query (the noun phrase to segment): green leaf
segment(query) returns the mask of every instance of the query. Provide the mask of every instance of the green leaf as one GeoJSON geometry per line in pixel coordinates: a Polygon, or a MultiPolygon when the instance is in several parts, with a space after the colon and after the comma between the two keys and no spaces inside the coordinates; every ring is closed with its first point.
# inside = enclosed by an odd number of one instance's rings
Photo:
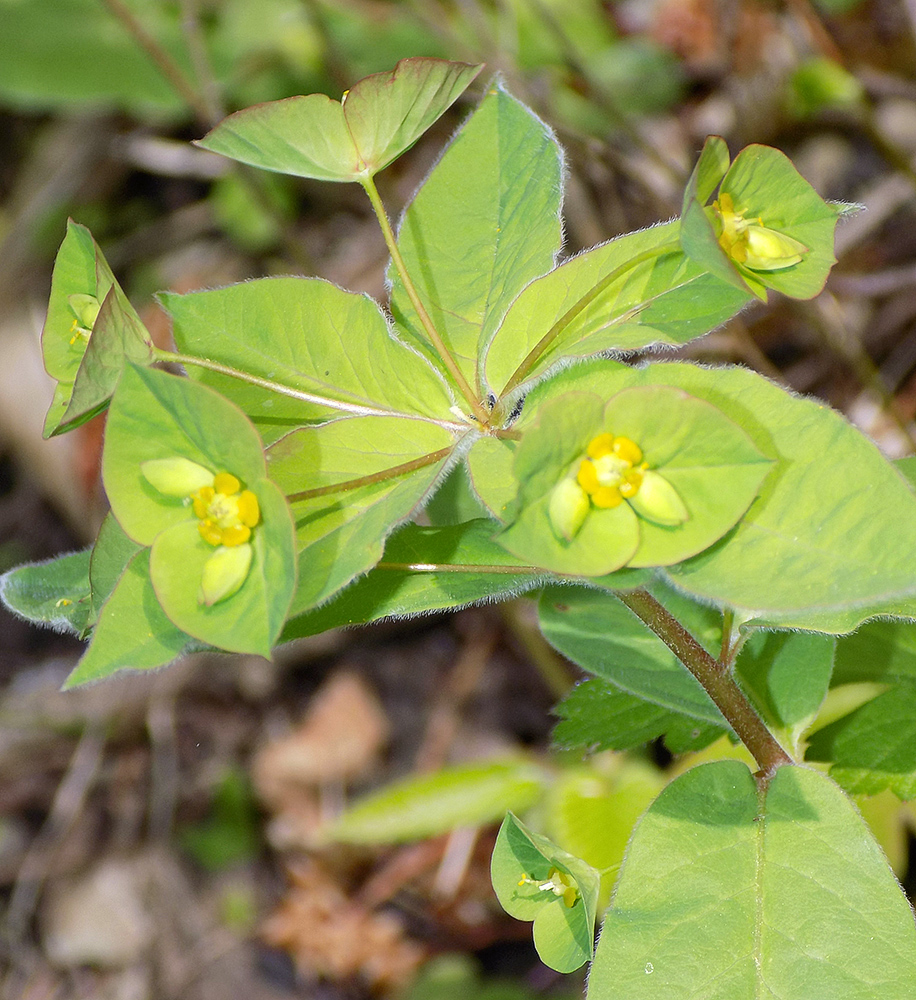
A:
{"type": "Polygon", "coordinates": [[[603,929],[590,975],[588,1000],[679,1000],[683,997],[701,997],[705,1000],[757,1000],[764,996],[793,1000],[872,1000],[878,997],[916,998],[916,929],[912,913],[879,848],[852,803],[824,776],[801,767],[785,766],[760,791],[745,764],[720,762],[694,768],[670,784],[637,825],[603,929]]]}
{"type": "Polygon", "coordinates": [[[675,221],[623,236],[577,256],[527,286],[511,306],[487,350],[485,362],[486,382],[498,399],[518,390],[568,358],[581,358],[609,350],[630,351],[658,343],[681,344],[705,334],[732,316],[750,299],[748,295],[714,277],[684,256],[679,247],[679,224],[675,221]]]}
{"type": "Polygon", "coordinates": [[[758,631],[750,636],[741,649],[736,668],[742,686],[762,712],[766,721],[778,727],[804,727],[816,714],[826,695],[833,667],[834,639],[812,634],[758,631]]]}
{"type": "Polygon", "coordinates": [[[553,742],[564,749],[591,751],[633,749],[664,735],[666,747],[674,754],[703,749],[722,735],[723,727],[703,723],[649,702],[640,697],[625,692],[614,684],[601,678],[593,678],[580,683],[553,710],[561,720],[552,732],[553,742]]]}
{"type": "Polygon", "coordinates": [[[169,664],[189,647],[190,637],[174,625],[165,614],[156,598],[150,578],[149,549],[142,549],[131,559],[100,612],[88,650],[68,677],[64,686],[70,688],[107,677],[121,669],[149,669],[169,664]]]}
{"type": "Polygon", "coordinates": [[[68,219],[67,232],[55,260],[48,311],[42,334],[42,353],[47,372],[58,382],[53,402],[45,421],[44,436],[49,437],[80,425],[102,408],[113,390],[126,357],[148,364],[151,341],[139,318],[116,281],[101,251],[86,228],[68,219]],[[100,309],[95,317],[83,313],[82,302],[95,304],[100,309]],[[101,335],[97,343],[94,334],[97,328],[101,335]]]}
{"type": "Polygon", "coordinates": [[[289,621],[284,629],[283,640],[321,633],[331,628],[366,623],[388,617],[399,617],[457,608],[483,601],[496,600],[516,596],[539,585],[542,579],[491,539],[499,525],[482,517],[460,525],[438,528],[408,525],[397,531],[386,543],[381,563],[330,601],[289,621]]]}
{"type": "Polygon", "coordinates": [[[197,143],[204,148],[260,168],[328,181],[358,181],[377,173],[408,149],[431,126],[464,91],[482,67],[427,58],[402,59],[393,71],[369,76],[356,83],[339,103],[320,93],[259,105],[231,114],[197,143]]]}
{"type": "Polygon", "coordinates": [[[162,530],[194,517],[186,503],[165,497],[153,488],[142,474],[141,464],[149,460],[184,457],[216,473],[229,472],[249,488],[266,474],[265,459],[257,432],[238,408],[210,388],[160,371],[127,366],[108,414],[102,465],[103,481],[116,518],[130,538],[143,545],[150,545],[162,530]]]}
{"type": "Polygon", "coordinates": [[[740,368],[705,369],[692,364],[653,364],[642,369],[604,368],[599,363],[563,374],[561,391],[593,391],[599,384],[607,394],[632,385],[673,385],[713,404],[750,436],[759,450],[778,459],[752,505],[734,529],[711,548],[667,570],[677,588],[700,599],[736,608],[749,625],[837,632],[848,631],[870,617],[912,604],[916,583],[912,569],[916,545],[916,498],[904,479],[871,442],[834,411],[816,401],[793,396],[754,373],[740,368]]]}
{"type": "Polygon", "coordinates": [[[519,920],[533,920],[534,943],[540,957],[545,964],[559,972],[572,972],[592,957],[600,877],[599,872],[583,861],[562,850],[546,838],[527,829],[510,811],[501,826],[491,861],[491,876],[495,892],[503,908],[519,920]],[[558,892],[566,887],[575,891],[573,906],[558,892]]]}
{"type": "Polygon", "coordinates": [[[837,639],[835,665],[832,680],[832,686],[868,681],[891,684],[916,684],[916,628],[910,623],[880,621],[868,623],[852,634],[837,639]]]}
{"type": "Polygon", "coordinates": [[[201,641],[225,650],[269,656],[283,626],[295,588],[296,574],[290,513],[284,497],[274,483],[262,479],[249,481],[248,487],[258,498],[262,520],[251,533],[252,562],[240,589],[226,599],[210,605],[201,603],[200,590],[205,563],[214,555],[214,548],[201,537],[196,519],[186,520],[163,529],[154,539],[151,551],[151,573],[157,598],[168,616],[178,627],[201,641]]]}
{"type": "MultiPolygon", "coordinates": [[[[687,716],[695,725],[723,727],[723,718],[699,683],[655,634],[651,632],[612,594],[580,587],[547,587],[544,591],[539,604],[540,627],[548,641],[563,654],[590,672],[614,684],[619,690],[639,698],[667,712],[687,716]]],[[[674,613],[699,641],[713,645],[717,633],[721,636],[721,616],[712,609],[694,605],[688,615],[685,604],[671,605],[674,613]]],[[[667,602],[667,594],[659,591],[658,598],[667,602]]],[[[626,720],[627,727],[635,720],[626,720]]]]}
{"type": "Polygon", "coordinates": [[[889,787],[900,799],[916,799],[916,684],[898,686],[874,698],[856,710],[813,734],[806,752],[806,760],[832,762],[831,775],[851,793],[873,795],[889,787]]]}
{"type": "Polygon", "coordinates": [[[12,613],[30,622],[62,632],[82,633],[90,617],[89,567],[91,549],[55,557],[46,561],[19,566],[0,576],[0,599],[12,613]]]}
{"type": "Polygon", "coordinates": [[[432,774],[412,776],[391,784],[355,803],[322,834],[325,841],[361,844],[397,843],[435,836],[458,827],[479,825],[493,822],[503,815],[507,808],[526,810],[541,796],[546,780],[544,772],[528,760],[513,758],[445,767],[432,774]]]}
{"type": "MultiPolygon", "coordinates": [[[[398,246],[432,321],[470,384],[481,388],[477,369],[479,351],[489,340],[513,299],[531,279],[542,275],[552,267],[562,239],[560,220],[562,154],[548,126],[496,84],[462,127],[405,212],[398,230],[398,246]]],[[[427,338],[396,272],[392,269],[391,309],[400,326],[410,331],[414,343],[426,345],[427,338]]]]}
{"type": "MultiPolygon", "coordinates": [[[[400,412],[422,417],[454,419],[449,409],[453,402],[444,383],[428,363],[413,350],[395,340],[377,304],[367,296],[350,293],[318,278],[279,277],[259,279],[214,290],[181,295],[168,293],[159,296],[173,318],[175,339],[180,351],[220,363],[300,392],[345,404],[354,412],[400,412]]],[[[290,429],[334,415],[335,407],[313,399],[305,400],[189,365],[193,378],[212,386],[243,408],[269,443],[290,429]]]]}
{"type": "Polygon", "coordinates": [[[141,546],[126,534],[110,510],[103,521],[96,541],[92,549],[89,567],[89,576],[91,591],[92,623],[96,621],[104,604],[108,599],[128,563],[141,546]]]}
{"type": "Polygon", "coordinates": [[[316,428],[302,428],[273,443],[269,451],[270,473],[292,504],[300,556],[300,585],[291,610],[295,615],[322,602],[379,561],[386,535],[420,508],[442,470],[455,443],[450,432],[432,423],[391,417],[353,417],[331,421],[316,428]]]}

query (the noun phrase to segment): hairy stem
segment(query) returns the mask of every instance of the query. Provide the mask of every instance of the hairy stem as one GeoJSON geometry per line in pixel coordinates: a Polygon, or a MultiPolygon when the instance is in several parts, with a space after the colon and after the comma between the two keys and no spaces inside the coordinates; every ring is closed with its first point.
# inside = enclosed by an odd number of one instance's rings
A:
{"type": "Polygon", "coordinates": [[[775,739],[738,685],[727,666],[713,658],[687,629],[644,589],[617,594],[620,600],[653,632],[664,642],[701,684],[734,731],[757,761],[761,776],[768,777],[780,766],[793,763],[792,759],[775,739]]]}
{"type": "Polygon", "coordinates": [[[575,319],[612,284],[629,271],[643,262],[681,250],[679,241],[674,241],[637,254],[610,272],[566,311],[529,352],[499,394],[501,398],[518,387],[525,379],[541,356],[575,319]]]}
{"type": "Polygon", "coordinates": [[[429,339],[445,365],[478,421],[484,426],[489,426],[489,413],[474,393],[454,358],[440,336],[422,302],[409,274],[396,242],[392,228],[373,179],[368,177],[360,179],[375,213],[396,269],[411,302],[429,339]]]}
{"type": "Polygon", "coordinates": [[[331,409],[358,416],[392,416],[407,419],[413,419],[435,424],[451,431],[468,432],[468,424],[425,417],[420,415],[344,402],[304,391],[254,375],[208,359],[177,353],[155,348],[154,353],[157,361],[200,367],[304,402],[313,403],[331,409]]]}

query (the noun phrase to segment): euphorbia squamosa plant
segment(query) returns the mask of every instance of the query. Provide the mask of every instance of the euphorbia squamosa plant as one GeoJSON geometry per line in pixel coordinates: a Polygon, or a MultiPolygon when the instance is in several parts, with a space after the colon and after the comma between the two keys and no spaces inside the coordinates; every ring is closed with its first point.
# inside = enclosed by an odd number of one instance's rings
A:
{"type": "Polygon", "coordinates": [[[804,299],[817,294],[828,276],[839,207],[824,202],[778,150],[750,145],[732,160],[722,139],[709,138],[687,187],[681,217],[562,259],[563,155],[551,131],[496,81],[454,137],[394,230],[373,177],[413,144],[471,83],[480,67],[413,58],[354,85],[340,101],[312,94],[233,113],[198,143],[205,148],[264,169],[363,186],[391,251],[390,300],[384,305],[316,278],[273,277],[160,299],[173,320],[175,352],[156,348],[86,228],[71,222],[57,259],[43,343],[46,365],[58,384],[45,433],[63,433],[110,404],[102,472],[112,509],[92,549],[6,574],[5,603],[31,620],[74,630],[91,641],[67,685],[166,664],[185,651],[205,647],[268,655],[274,644],[328,628],[539,591],[540,624],[550,642],[594,675],[560,704],[559,742],[624,750],[663,735],[674,752],[700,748],[725,732],[751,752],[757,769],[726,759],[688,769],[667,786],[636,824],[592,953],[602,872],[509,815],[500,834],[492,865],[495,891],[509,912],[533,922],[542,959],[564,971],[589,961],[592,1000],[760,1000],[905,1000],[916,997],[916,929],[910,907],[846,792],[916,794],[916,636],[905,620],[916,618],[916,499],[911,461],[892,464],[839,414],[742,368],[616,360],[653,344],[680,345],[702,336],[771,290],[804,299]],[[831,686],[878,681],[880,693],[827,723],[816,716],[831,686]],[[419,524],[416,517],[443,482],[449,495],[419,524]]]}

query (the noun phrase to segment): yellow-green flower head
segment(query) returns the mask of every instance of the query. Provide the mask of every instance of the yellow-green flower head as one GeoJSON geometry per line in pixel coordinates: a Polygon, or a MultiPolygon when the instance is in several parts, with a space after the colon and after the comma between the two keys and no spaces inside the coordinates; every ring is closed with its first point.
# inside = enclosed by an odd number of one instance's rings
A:
{"type": "Polygon", "coordinates": [[[69,308],[74,317],[71,327],[72,336],[70,340],[72,346],[79,339],[88,341],[92,330],[101,308],[99,301],[94,295],[79,293],[67,296],[69,308]]]}
{"type": "Polygon", "coordinates": [[[547,880],[540,881],[528,877],[525,873],[518,883],[519,887],[528,884],[535,885],[541,892],[551,892],[558,897],[562,898],[567,908],[572,908],[580,897],[580,892],[572,876],[554,867],[549,870],[547,880]]]}
{"type": "Polygon", "coordinates": [[[200,604],[212,605],[231,596],[239,590],[248,575],[252,559],[250,540],[253,528],[260,522],[260,508],[256,495],[244,488],[237,477],[227,472],[216,473],[190,460],[180,457],[144,461],[141,466],[142,475],[158,492],[189,504],[198,520],[198,530],[202,539],[216,550],[204,565],[199,596],[200,604]]]}
{"type": "Polygon", "coordinates": [[[779,270],[799,263],[808,251],[807,247],[799,241],[764,225],[761,218],[748,220],[741,211],[736,210],[731,195],[722,192],[712,206],[718,241],[725,253],[735,262],[752,270],[765,271],[779,270]]]}
{"type": "Polygon", "coordinates": [[[628,502],[638,515],[657,524],[675,527],[688,519],[689,513],[673,486],[660,474],[650,469],[639,446],[632,439],[606,432],[595,436],[588,444],[586,455],[574,468],[574,475],[564,477],[552,491],[547,514],[557,535],[567,541],[575,537],[592,507],[607,509],[628,502]]]}

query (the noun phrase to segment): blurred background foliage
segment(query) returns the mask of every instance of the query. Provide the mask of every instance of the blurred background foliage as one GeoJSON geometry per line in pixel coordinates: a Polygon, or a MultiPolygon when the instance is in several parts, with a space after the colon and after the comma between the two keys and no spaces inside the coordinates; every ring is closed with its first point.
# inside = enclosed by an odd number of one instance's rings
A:
{"type": "MultiPolygon", "coordinates": [[[[361,77],[415,54],[487,63],[476,89],[377,182],[392,215],[402,210],[484,85],[495,73],[554,128],[567,154],[566,253],[678,214],[684,182],[707,133],[721,134],[733,150],[757,141],[783,148],[823,196],[867,206],[837,232],[838,265],[820,299],[758,304],[685,352],[700,361],[740,363],[840,408],[893,458],[913,452],[916,382],[916,7],[900,0],[0,0],[0,569],[88,544],[106,510],[98,476],[102,421],[48,443],[39,439],[50,391],[37,347],[53,260],[68,215],[89,226],[150,329],[165,347],[170,333],[153,293],[196,289],[268,274],[311,273],[383,299],[386,250],[360,190],[250,171],[190,145],[225,114],[251,104],[319,90],[336,97],[361,77]]],[[[274,664],[250,658],[193,657],[167,671],[60,695],[57,689],[79,655],[79,644],[0,617],[0,996],[200,1000],[233,991],[248,998],[397,996],[417,1000],[573,996],[579,989],[538,964],[527,929],[502,915],[489,887],[488,862],[495,829],[481,820],[485,780],[495,821],[510,798],[532,824],[608,871],[606,893],[634,818],[673,771],[666,751],[596,755],[587,762],[548,750],[552,706],[579,675],[539,638],[528,603],[323,636],[281,649],[274,664]],[[413,775],[407,794],[390,793],[334,829],[332,822],[355,795],[413,775]],[[429,838],[429,815],[467,824],[429,838]],[[385,847],[372,842],[381,815],[396,832],[385,847]]],[[[861,802],[899,876],[911,890],[912,813],[888,795],[861,802]]],[[[674,766],[737,751],[720,743],[674,766]]]]}

